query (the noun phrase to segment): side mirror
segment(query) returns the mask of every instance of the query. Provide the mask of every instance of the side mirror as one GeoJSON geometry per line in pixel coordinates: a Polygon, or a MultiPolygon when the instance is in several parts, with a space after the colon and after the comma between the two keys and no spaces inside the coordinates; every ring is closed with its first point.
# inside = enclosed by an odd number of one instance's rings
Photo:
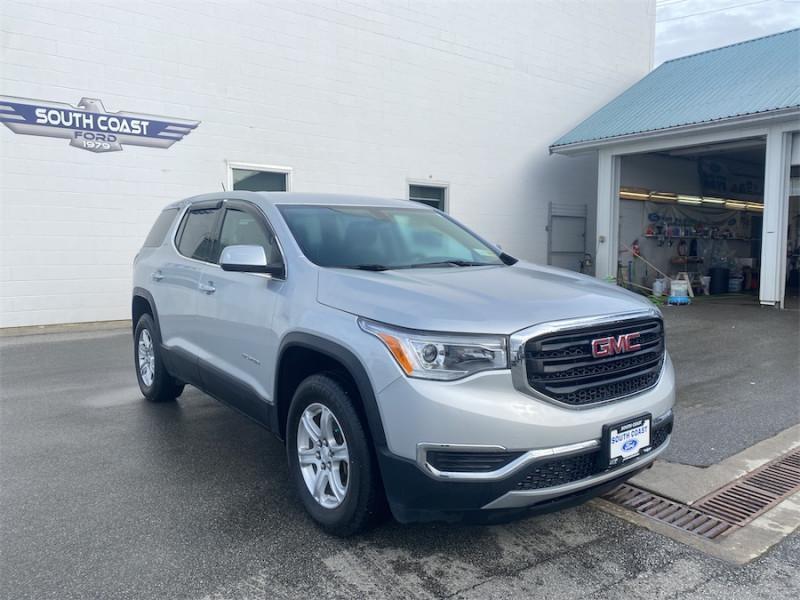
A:
{"type": "Polygon", "coordinates": [[[224,271],[259,273],[269,274],[280,278],[284,275],[285,269],[283,264],[278,264],[268,265],[266,254],[263,247],[256,245],[232,245],[224,248],[221,254],[219,264],[224,271]]]}

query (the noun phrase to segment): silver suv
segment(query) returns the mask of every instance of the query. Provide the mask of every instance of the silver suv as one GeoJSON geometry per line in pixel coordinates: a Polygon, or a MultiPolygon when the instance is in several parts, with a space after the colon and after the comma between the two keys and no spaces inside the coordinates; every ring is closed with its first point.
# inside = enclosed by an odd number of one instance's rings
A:
{"type": "Polygon", "coordinates": [[[460,520],[491,522],[576,504],[615,486],[647,466],[669,446],[675,383],[659,311],[643,298],[612,285],[568,271],[525,263],[513,258],[440,211],[408,201],[300,193],[232,192],[199,196],[168,206],[160,215],[135,261],[132,312],[136,374],[143,396],[154,402],[173,401],[188,383],[245,413],[285,441],[290,475],[303,506],[324,529],[339,536],[360,531],[388,506],[399,521],[460,520]]]}

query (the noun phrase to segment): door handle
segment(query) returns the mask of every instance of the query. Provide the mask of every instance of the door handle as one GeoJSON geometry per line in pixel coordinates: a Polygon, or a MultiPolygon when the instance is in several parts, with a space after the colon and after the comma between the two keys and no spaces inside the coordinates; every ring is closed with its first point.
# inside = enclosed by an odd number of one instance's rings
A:
{"type": "Polygon", "coordinates": [[[213,294],[216,290],[215,285],[214,287],[213,282],[208,282],[208,284],[202,284],[202,282],[199,286],[199,290],[207,294],[213,294]]]}
{"type": "Polygon", "coordinates": [[[160,281],[164,279],[164,276],[161,271],[156,271],[151,274],[151,279],[156,282],[160,281]]]}

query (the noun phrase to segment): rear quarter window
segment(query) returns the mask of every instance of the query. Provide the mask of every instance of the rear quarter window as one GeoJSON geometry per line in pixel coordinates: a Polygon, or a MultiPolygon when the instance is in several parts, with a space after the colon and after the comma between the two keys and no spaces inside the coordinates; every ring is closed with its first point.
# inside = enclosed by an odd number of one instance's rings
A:
{"type": "Polygon", "coordinates": [[[161,246],[178,212],[177,208],[172,209],[165,209],[158,217],[152,227],[142,247],[157,247],[161,246]]]}

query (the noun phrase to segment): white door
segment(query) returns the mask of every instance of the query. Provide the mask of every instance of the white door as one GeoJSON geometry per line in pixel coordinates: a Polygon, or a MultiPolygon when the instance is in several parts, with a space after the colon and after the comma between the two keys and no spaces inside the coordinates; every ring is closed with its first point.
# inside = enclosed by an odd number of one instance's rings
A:
{"type": "Polygon", "coordinates": [[[548,229],[548,264],[558,267],[578,271],[586,252],[586,205],[557,205],[550,202],[548,229]]]}

